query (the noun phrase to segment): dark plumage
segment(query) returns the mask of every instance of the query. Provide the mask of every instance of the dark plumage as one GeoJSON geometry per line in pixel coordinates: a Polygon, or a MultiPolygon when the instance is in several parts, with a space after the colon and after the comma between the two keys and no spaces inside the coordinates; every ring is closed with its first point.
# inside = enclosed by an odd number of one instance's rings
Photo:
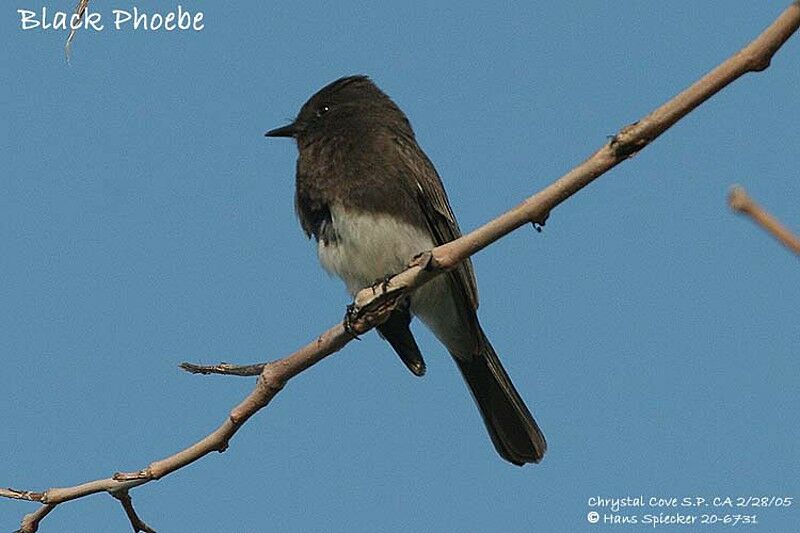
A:
{"type": "MultiPolygon", "coordinates": [[[[321,262],[326,269],[342,278],[352,293],[402,269],[415,254],[461,236],[460,231],[438,173],[416,141],[412,127],[398,106],[366,76],[351,76],[334,81],[313,95],[303,106],[293,124],[267,132],[267,136],[293,137],[298,143],[295,207],[305,234],[316,239],[321,262]]],[[[540,461],[546,450],[546,441],[483,332],[477,319],[478,293],[471,261],[466,260],[455,270],[437,278],[420,288],[378,329],[413,373],[423,375],[426,366],[409,326],[412,316],[418,316],[448,348],[470,389],[498,453],[516,465],[540,461]]]]}

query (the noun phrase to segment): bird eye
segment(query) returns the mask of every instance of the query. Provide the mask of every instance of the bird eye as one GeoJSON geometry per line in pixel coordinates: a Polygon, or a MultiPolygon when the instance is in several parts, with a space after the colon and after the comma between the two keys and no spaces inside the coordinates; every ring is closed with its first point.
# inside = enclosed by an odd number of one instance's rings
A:
{"type": "Polygon", "coordinates": [[[330,110],[330,106],[324,105],[317,109],[316,114],[319,117],[326,113],[330,110]]]}

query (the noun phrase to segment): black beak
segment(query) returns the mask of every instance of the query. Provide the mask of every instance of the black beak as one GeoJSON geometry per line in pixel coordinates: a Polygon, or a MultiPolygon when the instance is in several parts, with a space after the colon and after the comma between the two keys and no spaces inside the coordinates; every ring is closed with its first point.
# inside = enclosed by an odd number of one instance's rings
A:
{"type": "Polygon", "coordinates": [[[265,133],[265,137],[295,137],[299,130],[294,122],[285,126],[273,129],[265,133]]]}

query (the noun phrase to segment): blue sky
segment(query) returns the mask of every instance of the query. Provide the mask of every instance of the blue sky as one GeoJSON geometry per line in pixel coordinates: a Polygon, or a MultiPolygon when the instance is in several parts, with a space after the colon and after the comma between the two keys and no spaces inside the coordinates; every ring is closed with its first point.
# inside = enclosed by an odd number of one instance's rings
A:
{"type": "MultiPolygon", "coordinates": [[[[181,2],[184,8],[206,14],[202,32],[81,31],[69,66],[63,58],[63,32],[20,31],[16,8],[72,9],[74,1],[5,2],[1,15],[3,60],[0,202],[0,388],[6,401],[0,413],[0,486],[34,489],[69,485],[144,466],[195,441],[215,427],[253,384],[252,379],[188,376],[176,369],[181,360],[251,362],[287,355],[341,318],[348,300],[341,283],[323,273],[292,212],[295,148],[289,140],[265,140],[262,133],[289,120],[313,91],[343,74],[368,73],[405,110],[444,181],[463,229],[472,229],[549,183],[587,156],[621,127],[641,117],[744,45],[776,17],[789,1],[712,0],[684,5],[660,2],[407,2],[381,7],[372,2],[181,2]]],[[[374,333],[298,377],[234,438],[231,448],[133,493],[138,510],[158,531],[586,531],[616,528],[587,523],[588,497],[800,496],[797,408],[800,403],[800,265],[794,256],[725,205],[728,187],[738,182],[786,224],[800,231],[800,38],[794,36],[765,72],[738,80],[647,148],[554,211],[543,234],[523,228],[475,257],[484,327],[548,438],[549,452],[542,464],[515,469],[497,457],[455,367],[432,336],[416,326],[429,371],[422,380],[413,377],[374,333]]],[[[102,495],[58,507],[40,531],[128,531],[118,502],[102,495]]],[[[692,511],[757,514],[760,523],[747,531],[788,531],[800,518],[796,504],[788,509],[705,509],[692,511]]],[[[34,505],[0,500],[0,529],[11,531],[34,505]]],[[[135,5],[121,0],[95,5],[103,15],[135,5]]],[[[138,7],[166,12],[178,4],[156,0],[138,7]]]]}

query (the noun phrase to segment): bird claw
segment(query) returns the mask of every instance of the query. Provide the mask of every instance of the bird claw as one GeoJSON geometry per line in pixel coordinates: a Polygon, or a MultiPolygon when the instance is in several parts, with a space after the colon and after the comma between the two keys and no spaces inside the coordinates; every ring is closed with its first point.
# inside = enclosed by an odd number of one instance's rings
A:
{"type": "Polygon", "coordinates": [[[386,293],[388,289],[389,283],[394,275],[392,274],[388,274],[382,278],[376,279],[371,286],[372,291],[374,296],[377,292],[378,288],[380,287],[382,293],[386,293]]]}
{"type": "Polygon", "coordinates": [[[358,311],[356,306],[354,303],[350,303],[347,307],[343,321],[343,326],[346,332],[350,335],[356,340],[361,340],[355,330],[354,325],[354,320],[358,318],[358,311]]]}

